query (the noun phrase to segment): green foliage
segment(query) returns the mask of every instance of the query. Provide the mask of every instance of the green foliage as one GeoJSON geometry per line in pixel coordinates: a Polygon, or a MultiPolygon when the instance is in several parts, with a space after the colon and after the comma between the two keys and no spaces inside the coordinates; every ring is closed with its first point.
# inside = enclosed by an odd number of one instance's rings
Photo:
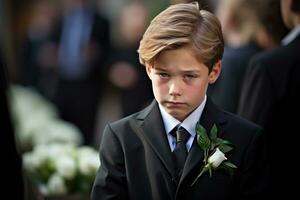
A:
{"type": "Polygon", "coordinates": [[[203,151],[204,157],[203,161],[203,165],[201,168],[200,172],[193,182],[192,182],[191,186],[193,186],[200,177],[207,171],[209,172],[209,176],[211,177],[212,175],[212,171],[215,170],[219,169],[223,169],[229,173],[229,174],[233,176],[234,170],[238,167],[232,163],[228,161],[224,161],[227,160],[227,159],[224,154],[232,150],[233,150],[233,144],[230,142],[226,140],[219,138],[218,137],[218,130],[216,124],[213,125],[210,131],[210,135],[208,135],[206,129],[199,123],[196,124],[197,141],[198,145],[203,151]],[[215,154],[216,153],[220,155],[215,155],[215,157],[217,156],[218,157],[217,161],[212,162],[209,162],[209,158],[215,154]],[[213,163],[218,165],[217,167],[213,167],[213,163]]]}

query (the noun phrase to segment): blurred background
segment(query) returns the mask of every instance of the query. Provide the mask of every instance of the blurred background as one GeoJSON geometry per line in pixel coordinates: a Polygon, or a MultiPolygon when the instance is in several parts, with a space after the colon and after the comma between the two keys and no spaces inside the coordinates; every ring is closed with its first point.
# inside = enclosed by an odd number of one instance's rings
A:
{"type": "MultiPolygon", "coordinates": [[[[6,119],[1,125],[1,130],[5,130],[5,144],[1,145],[4,154],[9,156],[15,167],[6,169],[11,174],[16,174],[11,187],[17,191],[8,195],[20,195],[13,199],[36,199],[38,194],[46,196],[72,194],[82,190],[85,199],[89,193],[94,173],[98,166],[97,155],[103,128],[106,124],[138,111],[150,103],[153,99],[151,87],[143,66],[139,63],[137,49],[143,33],[154,16],[171,4],[192,1],[175,0],[25,0],[0,0],[1,88],[1,119],[6,119]],[[84,163],[81,168],[90,168],[92,172],[80,171],[79,161],[82,154],[92,158],[84,163]],[[70,160],[66,165],[53,160],[70,160]],[[62,172],[61,168],[72,171],[72,175],[62,172]],[[57,159],[54,155],[64,154],[64,159],[57,159]],[[87,184],[77,186],[78,180],[87,184]],[[58,147],[62,143],[64,148],[58,147]],[[23,165],[20,158],[23,157],[23,165]]],[[[257,53],[275,48],[288,31],[282,23],[279,0],[208,0],[199,2],[201,7],[214,13],[218,16],[222,24],[226,46],[224,54],[222,74],[217,83],[209,88],[208,92],[219,106],[232,112],[237,113],[242,82],[250,59],[257,53]]]]}

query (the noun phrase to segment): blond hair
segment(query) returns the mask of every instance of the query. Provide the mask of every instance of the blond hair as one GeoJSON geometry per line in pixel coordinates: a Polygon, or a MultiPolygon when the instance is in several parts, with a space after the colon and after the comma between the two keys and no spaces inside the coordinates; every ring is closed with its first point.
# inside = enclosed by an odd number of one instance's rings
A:
{"type": "Polygon", "coordinates": [[[252,1],[246,0],[224,0],[219,2],[216,14],[219,18],[223,26],[225,41],[229,43],[232,38],[235,38],[234,41],[236,40],[236,36],[238,35],[240,45],[247,44],[255,39],[255,34],[257,30],[258,26],[258,19],[255,12],[253,8],[259,4],[263,4],[258,2],[256,3],[252,1]]]}
{"type": "Polygon", "coordinates": [[[207,11],[199,9],[199,6],[197,2],[185,3],[172,5],[163,11],[153,19],[143,36],[138,50],[140,62],[144,65],[148,64],[152,66],[156,58],[162,51],[176,49],[188,45],[192,46],[196,55],[209,69],[210,72],[213,65],[222,58],[224,47],[223,37],[220,23],[216,16],[207,11]]]}

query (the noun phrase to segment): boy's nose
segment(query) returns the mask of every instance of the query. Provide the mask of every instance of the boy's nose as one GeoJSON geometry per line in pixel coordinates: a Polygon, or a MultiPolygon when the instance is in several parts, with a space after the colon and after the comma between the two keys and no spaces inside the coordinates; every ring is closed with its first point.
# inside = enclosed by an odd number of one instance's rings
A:
{"type": "Polygon", "coordinates": [[[182,87],[179,81],[173,81],[170,83],[169,90],[169,94],[172,96],[178,96],[182,95],[182,87]]]}

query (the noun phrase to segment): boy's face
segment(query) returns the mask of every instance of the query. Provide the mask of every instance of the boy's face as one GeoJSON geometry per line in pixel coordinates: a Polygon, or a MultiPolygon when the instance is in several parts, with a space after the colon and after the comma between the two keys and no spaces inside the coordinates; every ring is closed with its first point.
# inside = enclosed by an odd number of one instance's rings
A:
{"type": "Polygon", "coordinates": [[[209,83],[215,82],[219,75],[221,70],[221,66],[220,62],[214,65],[212,72],[209,75],[209,71],[205,64],[196,59],[192,50],[189,46],[173,50],[163,51],[156,59],[153,67],[146,65],[147,73],[151,80],[155,98],[165,109],[172,116],[180,121],[182,121],[196,108],[200,105],[203,100],[209,83]]]}

